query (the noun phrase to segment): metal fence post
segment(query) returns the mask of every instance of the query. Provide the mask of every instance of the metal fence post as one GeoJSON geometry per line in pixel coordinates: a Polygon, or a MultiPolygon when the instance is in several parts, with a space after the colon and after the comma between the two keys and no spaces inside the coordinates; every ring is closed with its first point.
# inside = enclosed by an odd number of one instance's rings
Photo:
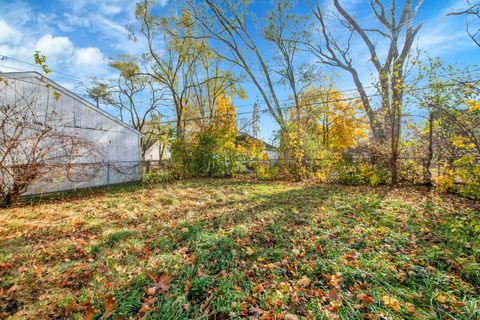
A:
{"type": "Polygon", "coordinates": [[[107,162],[107,186],[110,186],[110,162],[107,162]]]}

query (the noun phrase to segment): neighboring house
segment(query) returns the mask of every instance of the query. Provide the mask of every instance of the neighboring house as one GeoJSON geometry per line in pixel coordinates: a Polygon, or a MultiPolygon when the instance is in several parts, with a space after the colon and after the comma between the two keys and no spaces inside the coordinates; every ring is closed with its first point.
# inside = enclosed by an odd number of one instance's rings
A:
{"type": "Polygon", "coordinates": [[[83,164],[86,169],[95,167],[95,173],[90,179],[76,180],[69,177],[60,175],[53,181],[36,183],[29,188],[28,193],[35,194],[114,184],[133,181],[141,180],[141,133],[63,87],[36,72],[19,72],[17,73],[0,73],[0,77],[9,84],[0,83],[0,105],[6,105],[17,99],[25,97],[35,102],[35,107],[38,111],[38,119],[45,118],[46,110],[54,110],[59,120],[59,129],[92,142],[101,155],[101,160],[95,159],[84,159],[81,164],[76,163],[77,167],[83,164]]]}
{"type": "Polygon", "coordinates": [[[170,148],[167,144],[162,144],[158,141],[153,141],[147,148],[144,158],[145,161],[152,161],[169,160],[171,159],[171,155],[170,148]]]}
{"type": "Polygon", "coordinates": [[[272,145],[254,137],[246,133],[240,133],[237,138],[236,141],[238,143],[244,142],[248,139],[251,139],[260,141],[264,143],[265,145],[265,151],[267,152],[268,156],[269,159],[272,164],[276,163],[279,157],[279,155],[278,148],[272,145]]]}

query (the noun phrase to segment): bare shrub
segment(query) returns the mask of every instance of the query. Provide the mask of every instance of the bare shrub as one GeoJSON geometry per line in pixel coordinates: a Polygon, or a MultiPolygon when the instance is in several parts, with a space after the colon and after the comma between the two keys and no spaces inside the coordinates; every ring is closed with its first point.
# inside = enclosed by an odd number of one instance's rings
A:
{"type": "MultiPolygon", "coordinates": [[[[63,123],[64,119],[55,108],[53,102],[48,99],[40,99],[39,95],[19,91],[9,82],[3,79],[1,91],[4,99],[0,102],[0,207],[4,208],[12,205],[23,194],[27,192],[29,187],[35,182],[49,183],[61,179],[67,179],[73,181],[86,181],[93,178],[98,170],[95,166],[85,169],[84,163],[100,163],[101,155],[94,143],[80,137],[74,128],[70,128],[63,123]]],[[[44,92],[52,93],[50,87],[45,84],[44,92]]],[[[57,92],[52,92],[57,101],[61,97],[57,92]]]]}

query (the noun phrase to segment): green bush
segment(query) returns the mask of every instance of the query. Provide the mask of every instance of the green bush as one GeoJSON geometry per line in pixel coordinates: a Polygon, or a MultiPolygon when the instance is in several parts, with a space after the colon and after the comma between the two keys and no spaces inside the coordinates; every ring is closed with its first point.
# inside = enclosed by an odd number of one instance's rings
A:
{"type": "Polygon", "coordinates": [[[380,185],[387,184],[390,176],[388,170],[379,166],[372,165],[367,163],[356,164],[347,162],[337,165],[338,179],[339,183],[349,185],[363,185],[376,186],[380,185]]]}
{"type": "Polygon", "coordinates": [[[194,142],[180,141],[176,141],[172,147],[172,159],[174,163],[174,167],[175,175],[182,178],[199,177],[208,177],[225,178],[232,177],[241,162],[242,157],[234,146],[225,146],[225,141],[217,137],[216,134],[208,130],[198,133],[198,141],[194,142]]]}
{"type": "Polygon", "coordinates": [[[147,185],[151,184],[152,185],[168,183],[173,181],[174,177],[172,173],[167,173],[157,172],[153,172],[145,173],[142,178],[142,182],[147,185]]]}
{"type": "Polygon", "coordinates": [[[462,180],[462,183],[459,189],[461,195],[472,199],[479,200],[480,198],[480,164],[472,163],[476,160],[471,160],[465,164],[461,163],[459,165],[463,165],[459,170],[460,176],[462,180]]]}

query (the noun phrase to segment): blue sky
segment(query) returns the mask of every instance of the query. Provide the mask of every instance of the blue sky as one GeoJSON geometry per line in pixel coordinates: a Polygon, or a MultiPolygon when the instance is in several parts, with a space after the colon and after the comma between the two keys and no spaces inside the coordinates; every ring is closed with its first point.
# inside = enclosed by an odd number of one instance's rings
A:
{"type": "MultiPolygon", "coordinates": [[[[145,51],[145,43],[140,39],[135,43],[129,41],[126,26],[135,22],[134,15],[135,0],[34,0],[24,1],[0,0],[0,55],[6,56],[33,63],[33,52],[38,49],[48,56],[48,64],[54,71],[51,78],[75,92],[81,91],[78,85],[79,80],[87,81],[93,76],[104,78],[113,77],[114,73],[106,64],[106,59],[123,53],[138,55],[145,51]]],[[[416,44],[420,49],[428,51],[431,56],[440,56],[445,63],[461,66],[479,64],[480,48],[476,47],[465,32],[465,20],[461,17],[445,17],[454,8],[464,7],[465,0],[425,0],[416,20],[424,23],[416,44]]],[[[369,0],[343,0],[344,4],[349,7],[356,16],[368,23],[369,13],[369,0]]],[[[234,101],[241,106],[240,111],[250,111],[253,103],[257,100],[258,94],[254,87],[247,82],[244,85],[249,97],[246,101],[234,101]]],[[[273,120],[266,114],[262,114],[261,123],[261,135],[265,140],[269,141],[276,127],[273,120]]],[[[34,67],[8,59],[0,62],[0,71],[34,70],[34,67]]],[[[362,62],[359,67],[366,81],[372,72],[368,65],[364,49],[359,45],[358,50],[362,62]]],[[[338,74],[337,85],[339,89],[352,89],[353,85],[349,77],[335,69],[338,74]]],[[[272,1],[258,1],[251,8],[260,17],[272,1]]],[[[157,0],[158,4],[164,12],[177,10],[172,0],[157,0]]],[[[308,12],[307,6],[300,0],[297,5],[299,12],[308,12]]],[[[323,72],[328,74],[334,70],[324,68],[323,72]]],[[[323,4],[328,7],[328,0],[323,4]]]]}

